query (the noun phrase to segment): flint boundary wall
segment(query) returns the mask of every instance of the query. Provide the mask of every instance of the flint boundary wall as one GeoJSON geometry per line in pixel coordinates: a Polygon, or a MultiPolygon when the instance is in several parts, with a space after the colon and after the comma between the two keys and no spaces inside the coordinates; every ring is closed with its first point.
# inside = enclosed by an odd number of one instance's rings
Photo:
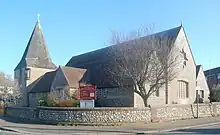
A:
{"type": "MultiPolygon", "coordinates": [[[[24,107],[7,107],[4,115],[11,117],[21,119],[34,121],[44,123],[53,123],[66,122],[89,123],[102,123],[135,122],[149,122],[147,123],[153,122],[168,121],[184,119],[192,119],[197,117],[197,104],[185,105],[180,105],[174,104],[176,105],[169,105],[160,107],[146,108],[90,108],[92,109],[86,108],[72,108],[50,107],[40,107],[36,108],[24,107]]],[[[199,104],[198,109],[198,117],[207,117],[216,116],[220,115],[220,102],[216,103],[204,104],[199,104]]]]}

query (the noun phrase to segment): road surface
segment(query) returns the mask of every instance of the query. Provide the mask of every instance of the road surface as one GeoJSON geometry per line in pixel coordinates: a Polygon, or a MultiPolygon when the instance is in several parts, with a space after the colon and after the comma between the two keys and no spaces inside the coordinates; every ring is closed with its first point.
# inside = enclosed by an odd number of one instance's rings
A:
{"type": "MultiPolygon", "coordinates": [[[[29,132],[29,135],[64,135],[134,135],[138,133],[129,133],[111,132],[88,132],[82,131],[64,130],[58,130],[60,131],[52,130],[43,130],[35,129],[37,130],[21,128],[18,130],[26,131],[22,133],[5,132],[5,131],[0,132],[0,135],[12,135],[25,134],[25,132],[29,132]],[[31,134],[30,133],[31,131],[31,134]]],[[[205,126],[194,128],[192,128],[177,130],[167,132],[159,133],[151,133],[151,135],[202,135],[206,134],[207,135],[211,135],[220,134],[220,124],[215,125],[205,126]]]]}
{"type": "MultiPolygon", "coordinates": [[[[122,126],[116,127],[108,127],[80,126],[76,126],[78,127],[72,126],[68,127],[64,126],[57,126],[47,125],[35,124],[23,123],[24,121],[17,120],[9,118],[0,117],[0,128],[5,128],[12,129],[21,133],[22,134],[29,133],[29,135],[41,134],[46,135],[61,135],[63,134],[68,135],[72,135],[76,134],[80,135],[98,135],[96,134],[103,135],[116,135],[118,134],[125,135],[131,134],[129,135],[146,132],[150,133],[154,132],[154,134],[166,135],[171,134],[181,134],[185,135],[194,134],[194,135],[199,134],[220,134],[220,116],[216,116],[218,117],[211,117],[196,119],[181,120],[175,121],[166,122],[154,123],[129,123],[127,126],[126,124],[122,126]],[[155,133],[155,132],[159,132],[157,131],[162,131],[159,133],[155,133]],[[183,129],[181,130],[176,130],[178,129],[183,129]]],[[[12,135],[17,134],[12,132],[0,131],[0,135],[5,134],[7,135],[12,134],[12,135]]]]}
{"type": "Polygon", "coordinates": [[[21,135],[25,134],[32,135],[133,135],[133,134],[135,135],[136,133],[129,132],[125,133],[124,131],[119,132],[121,131],[114,132],[113,130],[113,132],[109,131],[90,131],[92,130],[86,131],[87,130],[82,131],[74,129],[58,129],[60,130],[52,129],[42,129],[26,128],[24,127],[20,128],[16,127],[16,131],[18,132],[8,131],[1,131],[0,129],[0,135],[21,135]]]}
{"type": "Polygon", "coordinates": [[[161,135],[166,135],[170,134],[181,135],[205,135],[203,134],[207,135],[211,135],[220,134],[220,124],[216,124],[218,125],[213,125],[207,126],[197,127],[193,128],[185,129],[176,130],[164,133],[158,134],[161,135]]]}

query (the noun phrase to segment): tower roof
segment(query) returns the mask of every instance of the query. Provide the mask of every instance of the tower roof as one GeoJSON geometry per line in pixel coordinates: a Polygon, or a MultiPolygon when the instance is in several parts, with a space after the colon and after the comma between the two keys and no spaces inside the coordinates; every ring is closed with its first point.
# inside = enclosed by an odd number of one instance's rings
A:
{"type": "Polygon", "coordinates": [[[15,70],[20,68],[27,67],[45,68],[50,69],[55,69],[56,67],[56,66],[52,61],[49,54],[47,46],[44,39],[42,28],[41,29],[39,18],[35,26],[28,43],[24,53],[19,63],[16,67],[15,70]]]}

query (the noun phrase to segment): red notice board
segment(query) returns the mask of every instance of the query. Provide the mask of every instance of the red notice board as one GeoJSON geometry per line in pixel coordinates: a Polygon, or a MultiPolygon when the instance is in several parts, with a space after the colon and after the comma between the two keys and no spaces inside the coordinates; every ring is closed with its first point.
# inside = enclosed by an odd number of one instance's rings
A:
{"type": "Polygon", "coordinates": [[[79,100],[95,100],[96,98],[96,86],[92,85],[87,85],[89,86],[79,86],[78,97],[79,100]]]}

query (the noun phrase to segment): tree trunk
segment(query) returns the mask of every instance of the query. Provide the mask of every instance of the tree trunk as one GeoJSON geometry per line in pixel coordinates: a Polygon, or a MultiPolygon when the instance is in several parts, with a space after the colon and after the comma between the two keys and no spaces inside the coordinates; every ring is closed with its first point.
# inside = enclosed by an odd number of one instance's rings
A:
{"type": "Polygon", "coordinates": [[[168,79],[166,77],[165,90],[165,104],[168,104],[169,103],[168,98],[169,98],[168,95],[168,79]]]}
{"type": "Polygon", "coordinates": [[[148,107],[148,100],[144,98],[143,97],[145,107],[148,107]]]}
{"type": "Polygon", "coordinates": [[[168,77],[167,64],[166,67],[166,76],[165,80],[166,78],[165,82],[166,80],[165,85],[165,104],[168,104],[169,103],[168,99],[169,101],[168,92],[168,77]]]}

